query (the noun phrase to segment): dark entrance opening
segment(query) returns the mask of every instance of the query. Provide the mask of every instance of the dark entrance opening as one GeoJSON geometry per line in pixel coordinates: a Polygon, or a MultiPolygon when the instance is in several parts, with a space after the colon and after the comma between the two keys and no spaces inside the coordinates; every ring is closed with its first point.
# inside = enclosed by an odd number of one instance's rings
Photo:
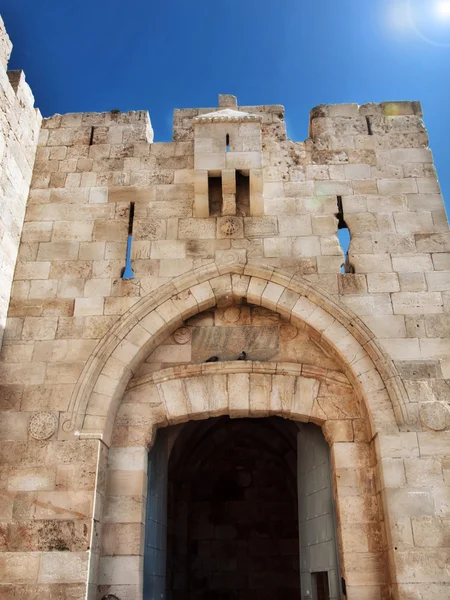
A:
{"type": "Polygon", "coordinates": [[[240,171],[236,171],[236,208],[238,216],[250,216],[250,179],[249,174],[244,174],[240,171]]]}
{"type": "Polygon", "coordinates": [[[222,183],[222,176],[208,176],[208,192],[209,212],[210,216],[220,216],[222,213],[223,200],[222,183]]]}
{"type": "Polygon", "coordinates": [[[193,421],[183,425],[171,448],[168,473],[167,599],[172,600],[299,600],[300,591],[297,486],[296,426],[292,423],[275,417],[260,419],[235,419],[223,417],[204,421],[193,421]]]}

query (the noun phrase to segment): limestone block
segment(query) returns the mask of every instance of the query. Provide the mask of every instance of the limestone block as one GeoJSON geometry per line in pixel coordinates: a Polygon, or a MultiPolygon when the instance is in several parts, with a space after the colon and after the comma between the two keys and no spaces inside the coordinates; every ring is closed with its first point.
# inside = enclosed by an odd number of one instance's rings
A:
{"type": "Polygon", "coordinates": [[[31,279],[47,279],[49,276],[49,274],[51,263],[47,261],[39,261],[37,262],[18,262],[16,266],[15,278],[19,280],[24,279],[26,280],[31,279]]]}
{"type": "Polygon", "coordinates": [[[85,298],[75,298],[74,316],[81,316],[102,315],[103,313],[104,301],[103,297],[85,298]]]}
{"type": "Polygon", "coordinates": [[[450,355],[450,341],[447,339],[439,339],[427,338],[420,341],[421,352],[423,357],[429,359],[435,358],[438,359],[448,358],[450,355]]]}
{"type": "MultiPolygon", "coordinates": [[[[338,278],[339,294],[349,294],[353,295],[361,293],[367,293],[367,283],[365,275],[357,274],[340,274],[338,278]]],[[[319,257],[321,263],[324,257],[319,257]]],[[[342,262],[341,257],[338,261],[342,262]]],[[[325,257],[328,259],[331,257],[325,257]]]]}
{"type": "Polygon", "coordinates": [[[229,411],[230,416],[235,418],[248,417],[250,409],[250,401],[249,397],[250,393],[250,384],[249,375],[245,373],[228,374],[229,411]]]}
{"type": "Polygon", "coordinates": [[[417,250],[420,252],[450,252],[450,233],[434,233],[422,234],[418,233],[415,236],[417,250]]]}
{"type": "Polygon", "coordinates": [[[400,287],[397,273],[368,273],[367,278],[368,288],[369,292],[377,293],[380,292],[396,292],[400,291],[400,287]]]}
{"type": "Polygon", "coordinates": [[[222,215],[227,216],[232,216],[236,215],[236,199],[235,194],[225,194],[224,192],[222,200],[222,215]]]}
{"type": "Polygon", "coordinates": [[[345,179],[353,180],[366,179],[371,179],[371,169],[370,165],[364,164],[348,164],[344,165],[344,169],[345,179]]]}
{"type": "Polygon", "coordinates": [[[392,262],[394,271],[408,273],[415,273],[423,271],[430,271],[433,269],[430,254],[417,254],[411,254],[404,256],[392,256],[392,262]]]}
{"type": "Polygon", "coordinates": [[[426,291],[427,287],[425,281],[424,273],[399,273],[399,278],[400,288],[402,292],[422,291],[426,291]]]}
{"type": "Polygon", "coordinates": [[[412,529],[414,537],[415,546],[420,547],[447,547],[447,541],[449,532],[450,522],[448,518],[424,517],[415,517],[411,519],[412,529]]]}
{"type": "Polygon", "coordinates": [[[78,256],[79,242],[56,241],[54,242],[43,242],[39,243],[39,248],[37,257],[39,261],[54,260],[72,260],[77,259],[78,256]]]}
{"type": "Polygon", "coordinates": [[[191,360],[191,345],[185,345],[181,346],[170,344],[172,345],[167,345],[159,346],[149,357],[147,361],[165,363],[189,363],[191,360]]]}
{"type": "Polygon", "coordinates": [[[291,238],[285,237],[280,237],[276,238],[264,238],[264,256],[269,258],[270,257],[284,257],[292,255],[292,242],[291,238]]]}
{"type": "Polygon", "coordinates": [[[224,155],[225,161],[225,169],[261,169],[262,165],[262,157],[261,152],[257,151],[248,151],[246,152],[229,152],[224,155]]]}
{"type": "Polygon", "coordinates": [[[216,219],[179,219],[178,230],[178,239],[214,239],[216,232],[216,219]]]}
{"type": "Polygon", "coordinates": [[[351,182],[347,181],[314,181],[314,188],[315,194],[319,196],[340,195],[349,195],[353,194],[353,188],[351,182]]]}
{"type": "Polygon", "coordinates": [[[128,223],[125,221],[95,221],[94,226],[92,239],[95,241],[113,241],[126,240],[128,229],[128,223]]]}
{"type": "Polygon", "coordinates": [[[446,291],[450,290],[450,272],[439,271],[441,272],[434,272],[430,271],[432,272],[425,273],[425,275],[429,291],[446,291]]]}
{"type": "Polygon", "coordinates": [[[274,375],[272,378],[272,384],[270,396],[270,405],[269,414],[290,416],[291,410],[291,403],[295,388],[296,381],[294,377],[282,375],[274,375]]]}
{"type": "MultiPolygon", "coordinates": [[[[342,252],[339,252],[339,256],[317,256],[317,273],[323,277],[325,277],[329,274],[338,274],[340,271],[344,261],[343,260],[342,252]]],[[[335,281],[332,288],[336,287],[337,282],[335,281]]],[[[328,285],[324,286],[330,291],[331,291],[328,287],[328,285]]],[[[337,288],[334,293],[337,293],[337,288]]]]}
{"type": "MultiPolygon", "coordinates": [[[[2,441],[13,440],[27,440],[28,436],[28,424],[31,416],[25,413],[11,412],[7,412],[3,414],[0,423],[0,438],[2,441]]],[[[23,365],[18,365],[19,369],[23,365]]]]}
{"type": "Polygon", "coordinates": [[[272,236],[277,234],[277,222],[276,218],[272,217],[249,217],[244,219],[244,230],[246,238],[272,236]]]}
{"type": "Polygon", "coordinates": [[[380,339],[380,342],[393,360],[417,360],[423,357],[422,356],[421,350],[418,339],[396,339],[392,338],[390,339],[380,339]]]}
{"type": "Polygon", "coordinates": [[[449,454],[450,450],[450,432],[418,432],[418,438],[421,456],[429,456],[433,457],[438,456],[445,456],[449,454]]]}
{"type": "Polygon", "coordinates": [[[368,327],[373,331],[377,338],[385,339],[388,338],[406,338],[405,319],[403,315],[384,315],[382,319],[375,316],[366,315],[363,320],[368,327]]]}
{"type": "MultiPolygon", "coordinates": [[[[382,458],[379,462],[380,483],[379,481],[380,490],[387,488],[398,488],[406,485],[406,478],[404,460],[401,458],[382,458]]],[[[411,460],[417,460],[416,458],[411,460]]]]}
{"type": "Polygon", "coordinates": [[[186,258],[186,243],[182,241],[174,240],[161,240],[152,242],[150,255],[152,259],[182,259],[186,258]]]}
{"type": "Polygon", "coordinates": [[[421,212],[436,211],[442,210],[444,205],[443,199],[441,193],[418,193],[416,194],[407,194],[407,198],[408,208],[411,211],[421,212]]]}
{"type": "Polygon", "coordinates": [[[51,240],[53,223],[49,222],[29,222],[25,223],[22,231],[22,242],[48,242],[51,240]]]}
{"type": "Polygon", "coordinates": [[[56,297],[58,286],[58,282],[54,280],[32,280],[29,291],[29,298],[52,298],[56,297]]]}
{"type": "Polygon", "coordinates": [[[126,580],[127,586],[139,585],[141,582],[141,575],[143,567],[143,556],[106,556],[100,558],[99,569],[99,585],[106,585],[122,584],[126,580]]]}
{"type": "Polygon", "coordinates": [[[443,312],[443,304],[442,295],[438,292],[399,292],[392,294],[392,302],[395,315],[396,314],[419,314],[426,313],[431,314],[443,312]]]}
{"type": "MultiPolygon", "coordinates": [[[[308,236],[312,235],[311,217],[308,215],[284,215],[278,217],[278,224],[281,237],[282,236],[308,236]]],[[[325,216],[320,218],[330,219],[330,217],[325,216]]]]}
{"type": "Polygon", "coordinates": [[[433,162],[431,150],[427,148],[402,148],[394,149],[394,147],[391,151],[391,159],[394,164],[417,163],[431,163],[433,162]]]}
{"type": "Polygon", "coordinates": [[[335,235],[337,232],[337,225],[338,227],[337,218],[333,215],[320,215],[311,217],[312,223],[312,233],[315,235],[326,236],[331,235],[335,235]]]}
{"type": "Polygon", "coordinates": [[[379,255],[375,254],[351,254],[351,262],[357,273],[383,273],[392,272],[391,257],[386,254],[379,255]]]}
{"type": "Polygon", "coordinates": [[[41,554],[37,552],[2,552],[0,559],[0,577],[3,584],[13,583],[28,584],[32,584],[36,582],[38,575],[40,559],[41,554]]]}
{"type": "Polygon", "coordinates": [[[22,334],[22,339],[27,340],[39,340],[54,339],[57,326],[57,317],[25,317],[22,334]]]}
{"type": "Polygon", "coordinates": [[[418,188],[420,194],[435,194],[440,195],[440,187],[437,178],[431,177],[423,177],[421,178],[419,177],[416,179],[418,188]]]}
{"type": "MultiPolygon", "coordinates": [[[[325,165],[306,165],[306,178],[316,180],[325,180],[330,179],[329,167],[325,165]]],[[[344,179],[344,172],[342,168],[341,177],[336,179],[344,179]]]]}
{"type": "Polygon", "coordinates": [[[315,236],[304,236],[294,240],[293,247],[292,251],[294,256],[305,257],[311,257],[319,255],[321,253],[319,237],[315,236]]]}
{"type": "Polygon", "coordinates": [[[359,316],[374,315],[393,315],[393,310],[392,303],[389,294],[381,293],[374,296],[358,296],[346,295],[341,297],[341,301],[359,316]]]}
{"type": "Polygon", "coordinates": [[[376,181],[379,194],[385,195],[408,194],[414,194],[418,193],[418,190],[416,182],[414,179],[380,179],[376,181]]]}

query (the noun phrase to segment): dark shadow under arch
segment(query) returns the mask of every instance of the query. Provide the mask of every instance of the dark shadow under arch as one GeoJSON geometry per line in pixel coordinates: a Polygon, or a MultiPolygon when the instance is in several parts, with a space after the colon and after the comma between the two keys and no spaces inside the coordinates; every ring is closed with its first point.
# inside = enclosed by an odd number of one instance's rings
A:
{"type": "Polygon", "coordinates": [[[228,416],[204,421],[191,421],[179,429],[171,451],[168,475],[168,525],[167,600],[263,600],[271,598],[298,599],[300,592],[296,467],[296,437],[298,430],[295,424],[277,417],[231,420],[228,416]]]}

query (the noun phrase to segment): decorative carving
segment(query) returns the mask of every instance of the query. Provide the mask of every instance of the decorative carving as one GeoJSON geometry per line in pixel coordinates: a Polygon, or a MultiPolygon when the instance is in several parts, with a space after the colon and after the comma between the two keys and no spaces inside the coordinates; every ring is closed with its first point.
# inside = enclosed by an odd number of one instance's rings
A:
{"type": "Polygon", "coordinates": [[[297,327],[287,323],[280,326],[280,338],[286,341],[289,341],[293,339],[297,336],[298,331],[297,327]]]}
{"type": "Polygon", "coordinates": [[[226,217],[220,225],[220,232],[224,235],[230,237],[237,233],[240,229],[240,222],[237,218],[233,217],[226,217]]]}
{"type": "Polygon", "coordinates": [[[199,123],[231,122],[261,122],[262,118],[261,114],[252,114],[230,108],[226,108],[221,110],[215,111],[198,116],[193,119],[194,124],[199,123]]]}
{"type": "Polygon", "coordinates": [[[420,418],[424,426],[435,431],[441,431],[450,428],[450,411],[447,405],[441,402],[435,401],[431,402],[427,402],[420,405],[420,418]]]}
{"type": "Polygon", "coordinates": [[[239,307],[234,306],[227,308],[224,312],[224,318],[227,322],[234,323],[238,322],[240,318],[241,311],[239,307]]]}
{"type": "Polygon", "coordinates": [[[230,264],[237,263],[243,264],[247,262],[247,253],[245,249],[234,249],[230,250],[226,250],[216,251],[216,259],[218,263],[226,265],[230,264]]]}
{"type": "Polygon", "coordinates": [[[57,426],[57,419],[53,413],[44,411],[34,414],[31,419],[29,425],[29,431],[32,437],[38,440],[44,440],[48,439],[56,432],[57,426]]]}
{"type": "Polygon", "coordinates": [[[176,343],[182,345],[188,343],[191,339],[191,331],[190,329],[186,327],[182,327],[175,331],[173,335],[174,339],[176,343]]]}

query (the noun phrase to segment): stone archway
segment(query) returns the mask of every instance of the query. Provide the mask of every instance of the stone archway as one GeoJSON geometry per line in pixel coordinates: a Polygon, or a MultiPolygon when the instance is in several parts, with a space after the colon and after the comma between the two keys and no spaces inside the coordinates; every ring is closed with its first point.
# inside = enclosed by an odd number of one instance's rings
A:
{"type": "Polygon", "coordinates": [[[372,333],[354,314],[318,288],[300,277],[292,276],[278,269],[258,264],[211,264],[175,279],[139,302],[125,314],[99,343],[87,363],[73,393],[69,411],[63,420],[61,436],[70,437],[77,434],[83,437],[99,437],[109,444],[115,414],[126,385],[145,356],[160,343],[162,339],[182,324],[185,319],[219,303],[225,297],[246,298],[247,302],[268,308],[286,316],[294,323],[302,323],[322,345],[335,354],[358,395],[366,404],[373,435],[380,431],[397,431],[413,421],[408,410],[407,397],[401,381],[392,362],[377,342],[372,333]]]}
{"type": "Polygon", "coordinates": [[[131,381],[116,418],[112,447],[109,451],[108,488],[102,530],[103,555],[100,560],[99,581],[101,593],[114,593],[119,597],[141,598],[143,578],[142,546],[144,535],[145,493],[147,482],[147,450],[152,445],[157,428],[224,415],[261,418],[276,415],[295,421],[312,422],[321,427],[330,448],[337,511],[342,571],[347,583],[348,599],[355,600],[363,597],[374,600],[383,596],[387,582],[387,555],[384,540],[381,496],[376,488],[377,459],[370,432],[359,427],[358,399],[348,405],[345,419],[335,413],[332,405],[326,402],[327,391],[333,386],[344,394],[353,388],[343,374],[299,364],[273,363],[230,362],[205,364],[166,369],[131,381]]]}

